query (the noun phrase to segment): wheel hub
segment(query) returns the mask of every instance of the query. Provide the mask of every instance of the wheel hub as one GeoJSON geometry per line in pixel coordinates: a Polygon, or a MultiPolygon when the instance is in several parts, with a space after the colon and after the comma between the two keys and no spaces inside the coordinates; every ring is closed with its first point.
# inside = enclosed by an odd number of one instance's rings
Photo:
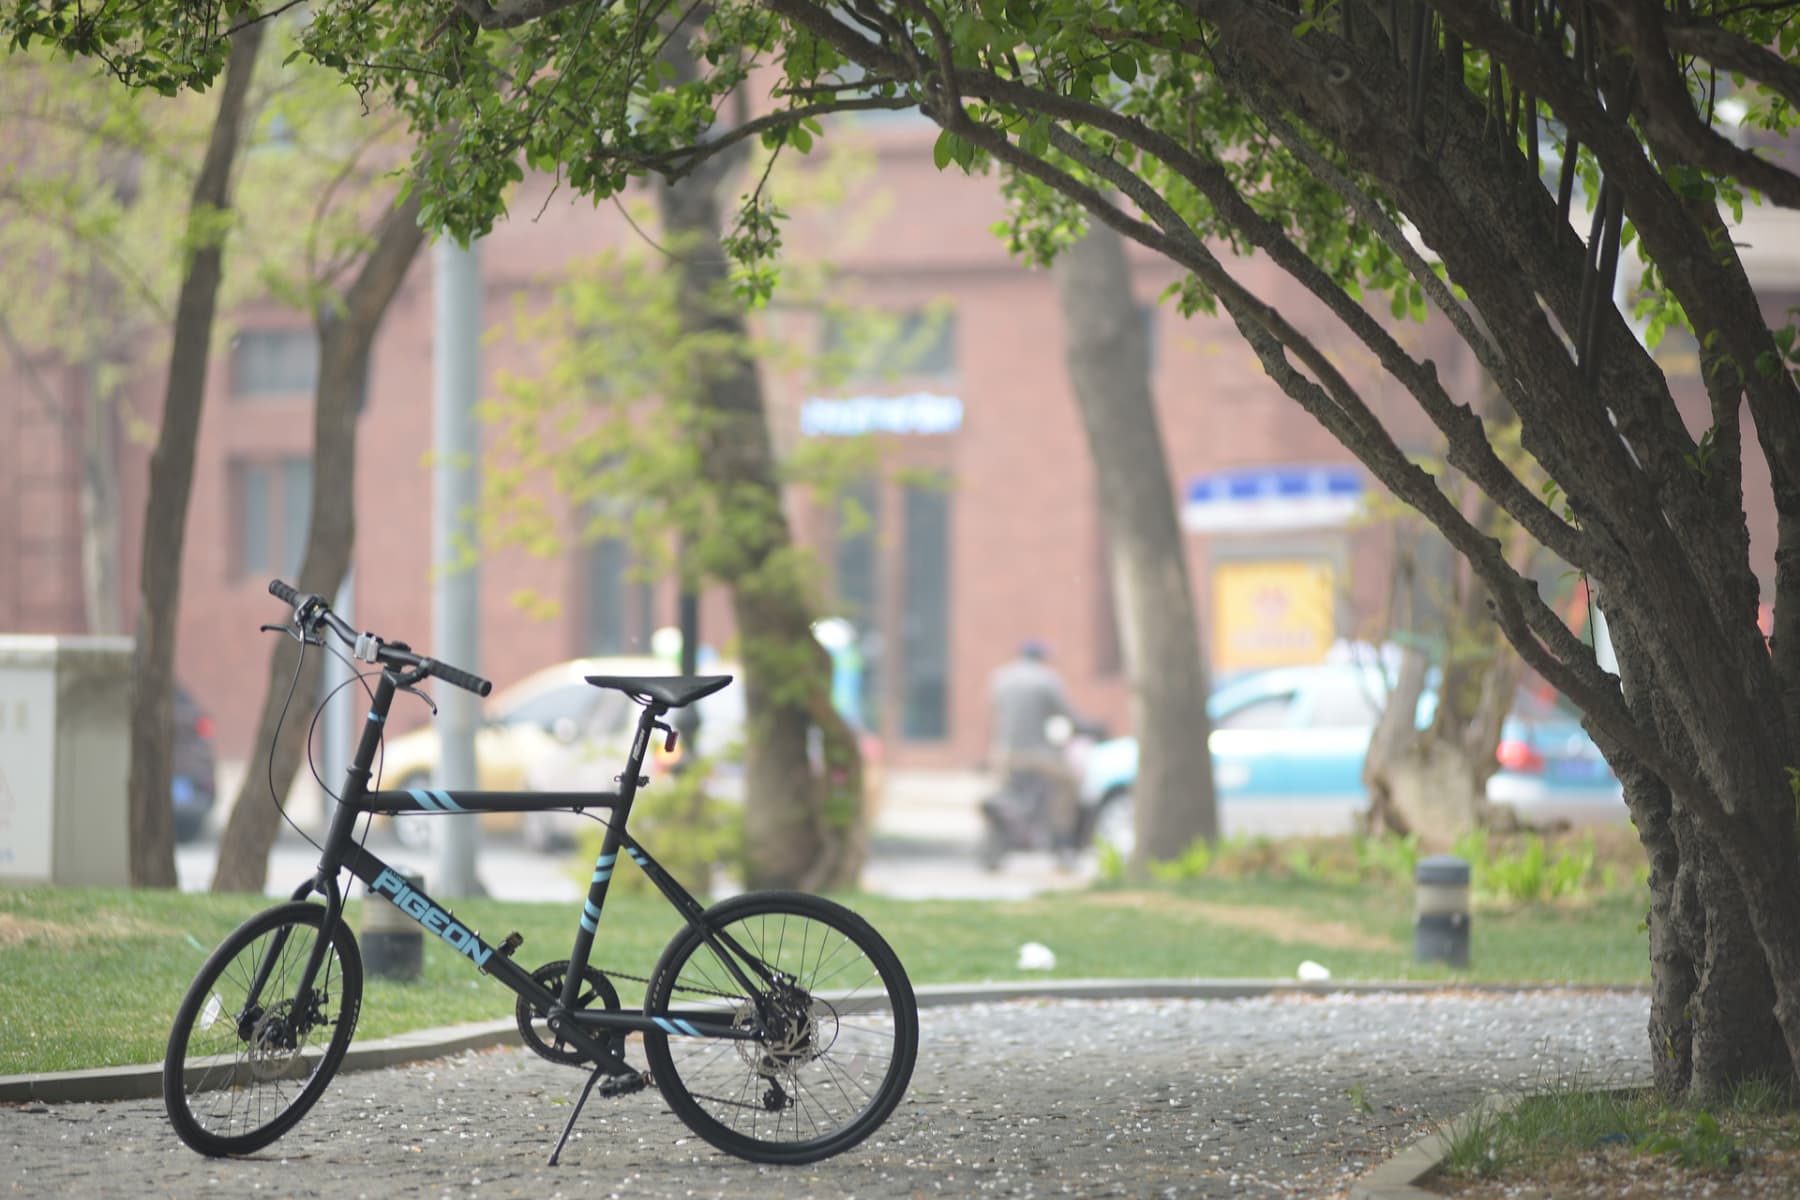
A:
{"type": "Polygon", "coordinates": [[[292,1003],[285,1001],[255,1018],[247,1039],[250,1049],[248,1063],[253,1074],[260,1080],[271,1080],[285,1075],[299,1054],[299,1033],[296,1023],[291,1019],[292,1003]]]}

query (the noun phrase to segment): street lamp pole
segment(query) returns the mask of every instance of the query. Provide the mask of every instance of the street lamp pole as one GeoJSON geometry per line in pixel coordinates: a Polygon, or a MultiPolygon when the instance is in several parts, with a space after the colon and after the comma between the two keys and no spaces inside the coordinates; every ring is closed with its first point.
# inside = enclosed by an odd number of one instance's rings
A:
{"type": "MultiPolygon", "coordinates": [[[[433,260],[435,323],[433,347],[434,455],[432,587],[433,656],[468,671],[481,672],[478,641],[479,575],[475,550],[478,543],[475,517],[480,487],[480,431],[475,412],[480,372],[481,287],[478,246],[461,247],[446,235],[435,244],[433,260]]],[[[434,782],[439,789],[469,789],[477,786],[474,737],[480,721],[480,699],[461,688],[444,686],[434,689],[439,750],[434,782]]],[[[431,816],[436,825],[436,875],[432,891],[449,898],[481,893],[476,873],[478,819],[473,815],[431,816]]]]}

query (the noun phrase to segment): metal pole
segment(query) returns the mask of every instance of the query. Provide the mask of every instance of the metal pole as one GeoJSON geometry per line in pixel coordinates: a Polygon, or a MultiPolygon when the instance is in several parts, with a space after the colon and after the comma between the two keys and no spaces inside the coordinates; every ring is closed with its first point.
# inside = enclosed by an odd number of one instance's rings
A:
{"type": "MultiPolygon", "coordinates": [[[[449,237],[440,238],[433,249],[435,318],[433,350],[434,407],[433,610],[431,654],[460,668],[479,673],[477,533],[474,519],[480,486],[480,433],[475,411],[480,376],[481,288],[478,247],[461,248],[449,237]]],[[[439,754],[434,783],[440,790],[476,787],[474,738],[481,719],[479,698],[461,689],[440,684],[434,688],[439,754]]],[[[478,823],[474,815],[423,817],[437,824],[435,893],[448,898],[482,893],[476,874],[478,823]]]]}

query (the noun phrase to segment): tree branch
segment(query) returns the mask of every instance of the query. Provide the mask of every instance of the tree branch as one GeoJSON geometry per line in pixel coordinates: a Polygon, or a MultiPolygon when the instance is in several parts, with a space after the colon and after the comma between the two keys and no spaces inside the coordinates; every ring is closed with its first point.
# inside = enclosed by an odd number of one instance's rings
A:
{"type": "Polygon", "coordinates": [[[1678,150],[1688,162],[1719,175],[1739,178],[1783,207],[1800,208],[1800,178],[1774,162],[1740,148],[1699,118],[1662,26],[1666,15],[1660,5],[1651,5],[1642,0],[1594,0],[1614,15],[1617,27],[1631,47],[1646,114],[1671,150],[1678,150]]]}
{"type": "Polygon", "coordinates": [[[1800,70],[1765,47],[1751,43],[1715,25],[1699,24],[1683,25],[1672,21],[1663,31],[1669,46],[1674,52],[1696,56],[1722,70],[1739,72],[1778,93],[1793,107],[1800,110],[1800,70]]]}
{"type": "Polygon", "coordinates": [[[27,384],[27,389],[38,401],[45,415],[50,418],[67,433],[73,433],[76,426],[71,415],[62,407],[62,397],[46,381],[29,351],[17,336],[3,309],[0,309],[0,342],[4,342],[10,355],[27,384]]]}
{"type": "MultiPolygon", "coordinates": [[[[1454,462],[1550,550],[1578,569],[1593,570],[1597,548],[1557,515],[1495,455],[1480,419],[1468,406],[1457,404],[1443,389],[1434,372],[1408,355],[1390,333],[1294,244],[1279,227],[1253,210],[1218,165],[1136,120],[1104,107],[1056,96],[983,72],[965,72],[962,77],[973,95],[1109,132],[1160,160],[1195,186],[1224,218],[1322,302],[1361,340],[1408,390],[1449,440],[1454,462]]],[[[1447,314],[1470,341],[1494,379],[1510,392],[1517,390],[1516,379],[1439,280],[1372,200],[1363,196],[1442,302],[1450,305],[1447,314]]],[[[1169,231],[1172,224],[1187,225],[1142,179],[1114,174],[1107,177],[1169,231]]],[[[1116,164],[1103,168],[1095,161],[1085,164],[1097,174],[1126,169],[1116,164]]],[[[1059,151],[1073,155],[1069,144],[1058,144],[1059,151]]],[[[1179,259],[1192,270],[1191,256],[1179,259]]]]}
{"type": "Polygon", "coordinates": [[[506,0],[497,6],[485,0],[453,0],[456,8],[485,30],[499,30],[515,28],[585,3],[595,4],[602,9],[610,8],[615,0],[506,0]]]}

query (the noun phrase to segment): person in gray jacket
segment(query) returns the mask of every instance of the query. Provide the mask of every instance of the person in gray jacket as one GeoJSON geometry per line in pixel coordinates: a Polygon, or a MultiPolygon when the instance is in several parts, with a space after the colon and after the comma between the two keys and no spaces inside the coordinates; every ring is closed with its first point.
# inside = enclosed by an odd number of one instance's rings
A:
{"type": "Polygon", "coordinates": [[[1075,848],[1078,818],[1077,782],[1062,747],[1052,740],[1049,729],[1052,718],[1063,717],[1073,727],[1083,724],[1070,702],[1062,680],[1048,661],[1048,652],[1042,643],[1033,639],[1023,644],[1015,658],[999,666],[990,678],[989,695],[991,725],[990,766],[999,776],[1003,792],[1037,783],[1045,790],[1052,847],[1065,859],[1075,848]]]}

